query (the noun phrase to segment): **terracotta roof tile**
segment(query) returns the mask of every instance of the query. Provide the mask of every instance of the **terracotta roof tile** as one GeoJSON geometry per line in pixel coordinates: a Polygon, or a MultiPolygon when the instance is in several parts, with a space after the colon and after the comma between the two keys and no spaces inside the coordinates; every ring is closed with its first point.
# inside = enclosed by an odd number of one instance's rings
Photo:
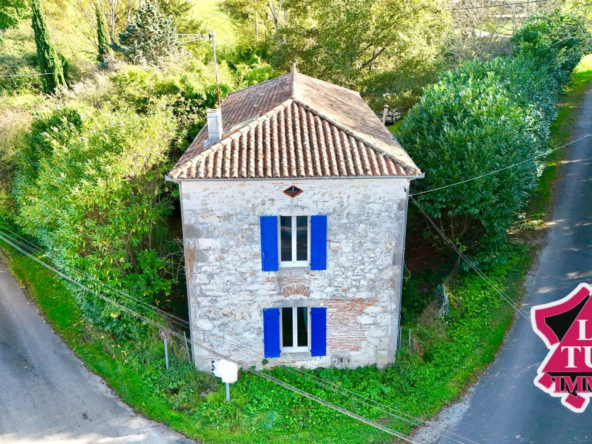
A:
{"type": "Polygon", "coordinates": [[[418,176],[422,173],[403,149],[357,93],[301,74],[289,74],[228,95],[220,107],[225,132],[220,142],[204,147],[203,143],[207,140],[207,126],[202,129],[188,150],[177,163],[170,174],[173,179],[214,179],[316,177],[390,176],[418,176]]]}

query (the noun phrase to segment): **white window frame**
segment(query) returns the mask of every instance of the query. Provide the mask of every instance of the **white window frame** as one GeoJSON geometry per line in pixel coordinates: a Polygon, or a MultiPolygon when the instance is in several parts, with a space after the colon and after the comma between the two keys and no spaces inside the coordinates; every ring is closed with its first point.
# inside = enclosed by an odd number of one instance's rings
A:
{"type": "Polygon", "coordinates": [[[280,351],[288,353],[295,353],[310,352],[311,340],[311,326],[310,307],[301,307],[284,307],[280,308],[280,351]],[[305,308],[306,310],[308,322],[307,323],[307,346],[297,346],[298,334],[297,316],[298,308],[305,308]],[[292,329],[293,345],[290,347],[285,347],[283,344],[283,315],[282,310],[285,308],[292,308],[292,329]]]}
{"type": "Polygon", "coordinates": [[[311,229],[310,224],[310,216],[299,215],[297,216],[278,216],[278,248],[279,268],[287,268],[308,267],[310,263],[310,233],[311,229]],[[281,248],[282,241],[281,232],[281,221],[280,217],[291,217],[292,221],[292,261],[282,261],[281,248]],[[298,261],[294,259],[297,257],[297,252],[296,248],[297,244],[297,217],[307,217],[307,259],[304,261],[298,261]]]}

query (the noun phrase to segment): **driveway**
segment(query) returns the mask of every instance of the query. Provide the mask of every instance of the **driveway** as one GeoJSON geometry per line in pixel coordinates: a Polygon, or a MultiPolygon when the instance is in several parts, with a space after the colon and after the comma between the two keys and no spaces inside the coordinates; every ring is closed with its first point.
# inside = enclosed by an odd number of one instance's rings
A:
{"type": "Polygon", "coordinates": [[[45,322],[34,305],[19,287],[5,266],[0,260],[0,444],[91,443],[167,443],[188,444],[194,442],[170,430],[163,425],[146,419],[136,414],[119,400],[99,377],[91,373],[45,322]]]}
{"type": "MultiPolygon", "coordinates": [[[[455,432],[476,442],[498,444],[511,443],[562,444],[592,442],[592,406],[582,414],[573,413],[562,405],[559,398],[554,398],[534,386],[533,381],[536,376],[538,367],[548,352],[542,341],[533,331],[529,321],[521,317],[516,320],[498,357],[476,385],[473,392],[463,401],[469,407],[456,406],[457,411],[466,410],[457,424],[451,428],[455,432]]],[[[541,254],[537,271],[531,286],[525,298],[525,312],[530,313],[530,307],[559,299],[567,295],[581,282],[592,283],[592,138],[587,138],[569,147],[558,188],[557,202],[553,212],[547,243],[541,254]]],[[[592,132],[592,89],[585,97],[573,136],[574,140],[592,132]]],[[[442,437],[437,443],[446,444],[456,442],[452,439],[442,437]]]]}

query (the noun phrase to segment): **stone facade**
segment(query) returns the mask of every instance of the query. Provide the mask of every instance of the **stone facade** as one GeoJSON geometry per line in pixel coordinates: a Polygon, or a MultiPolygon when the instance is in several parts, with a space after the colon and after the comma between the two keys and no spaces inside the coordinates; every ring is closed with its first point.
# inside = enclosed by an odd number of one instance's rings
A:
{"type": "MultiPolygon", "coordinates": [[[[394,361],[398,338],[407,196],[410,179],[402,178],[348,179],[191,180],[180,182],[192,338],[246,365],[261,365],[263,353],[263,308],[292,306],[327,307],[327,356],[311,357],[309,353],[282,353],[280,358],[269,359],[269,365],[288,365],[308,367],[354,367],[377,363],[380,367],[394,361]],[[328,223],[327,270],[315,271],[305,268],[281,269],[276,272],[262,272],[259,217],[265,215],[299,216],[326,215],[328,223]],[[294,199],[282,192],[293,184],[305,191],[294,199]]],[[[213,357],[195,347],[195,365],[204,370],[210,370],[213,357]]]]}

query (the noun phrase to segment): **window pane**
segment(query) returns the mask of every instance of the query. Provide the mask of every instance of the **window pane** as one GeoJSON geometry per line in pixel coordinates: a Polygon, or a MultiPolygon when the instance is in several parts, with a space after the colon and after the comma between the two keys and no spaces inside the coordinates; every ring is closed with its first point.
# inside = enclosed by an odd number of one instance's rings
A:
{"type": "Polygon", "coordinates": [[[293,319],[292,308],[282,308],[282,347],[293,347],[293,319]]]}
{"type": "Polygon", "coordinates": [[[292,261],[292,217],[281,216],[280,219],[281,241],[281,261],[292,261]]]}
{"type": "Polygon", "coordinates": [[[307,216],[297,216],[297,261],[308,261],[308,241],[307,243],[308,223],[307,216]]]}
{"type": "Polygon", "coordinates": [[[303,347],[308,346],[308,315],[307,311],[308,311],[306,307],[297,307],[297,332],[298,336],[297,341],[297,345],[303,347]]]}

